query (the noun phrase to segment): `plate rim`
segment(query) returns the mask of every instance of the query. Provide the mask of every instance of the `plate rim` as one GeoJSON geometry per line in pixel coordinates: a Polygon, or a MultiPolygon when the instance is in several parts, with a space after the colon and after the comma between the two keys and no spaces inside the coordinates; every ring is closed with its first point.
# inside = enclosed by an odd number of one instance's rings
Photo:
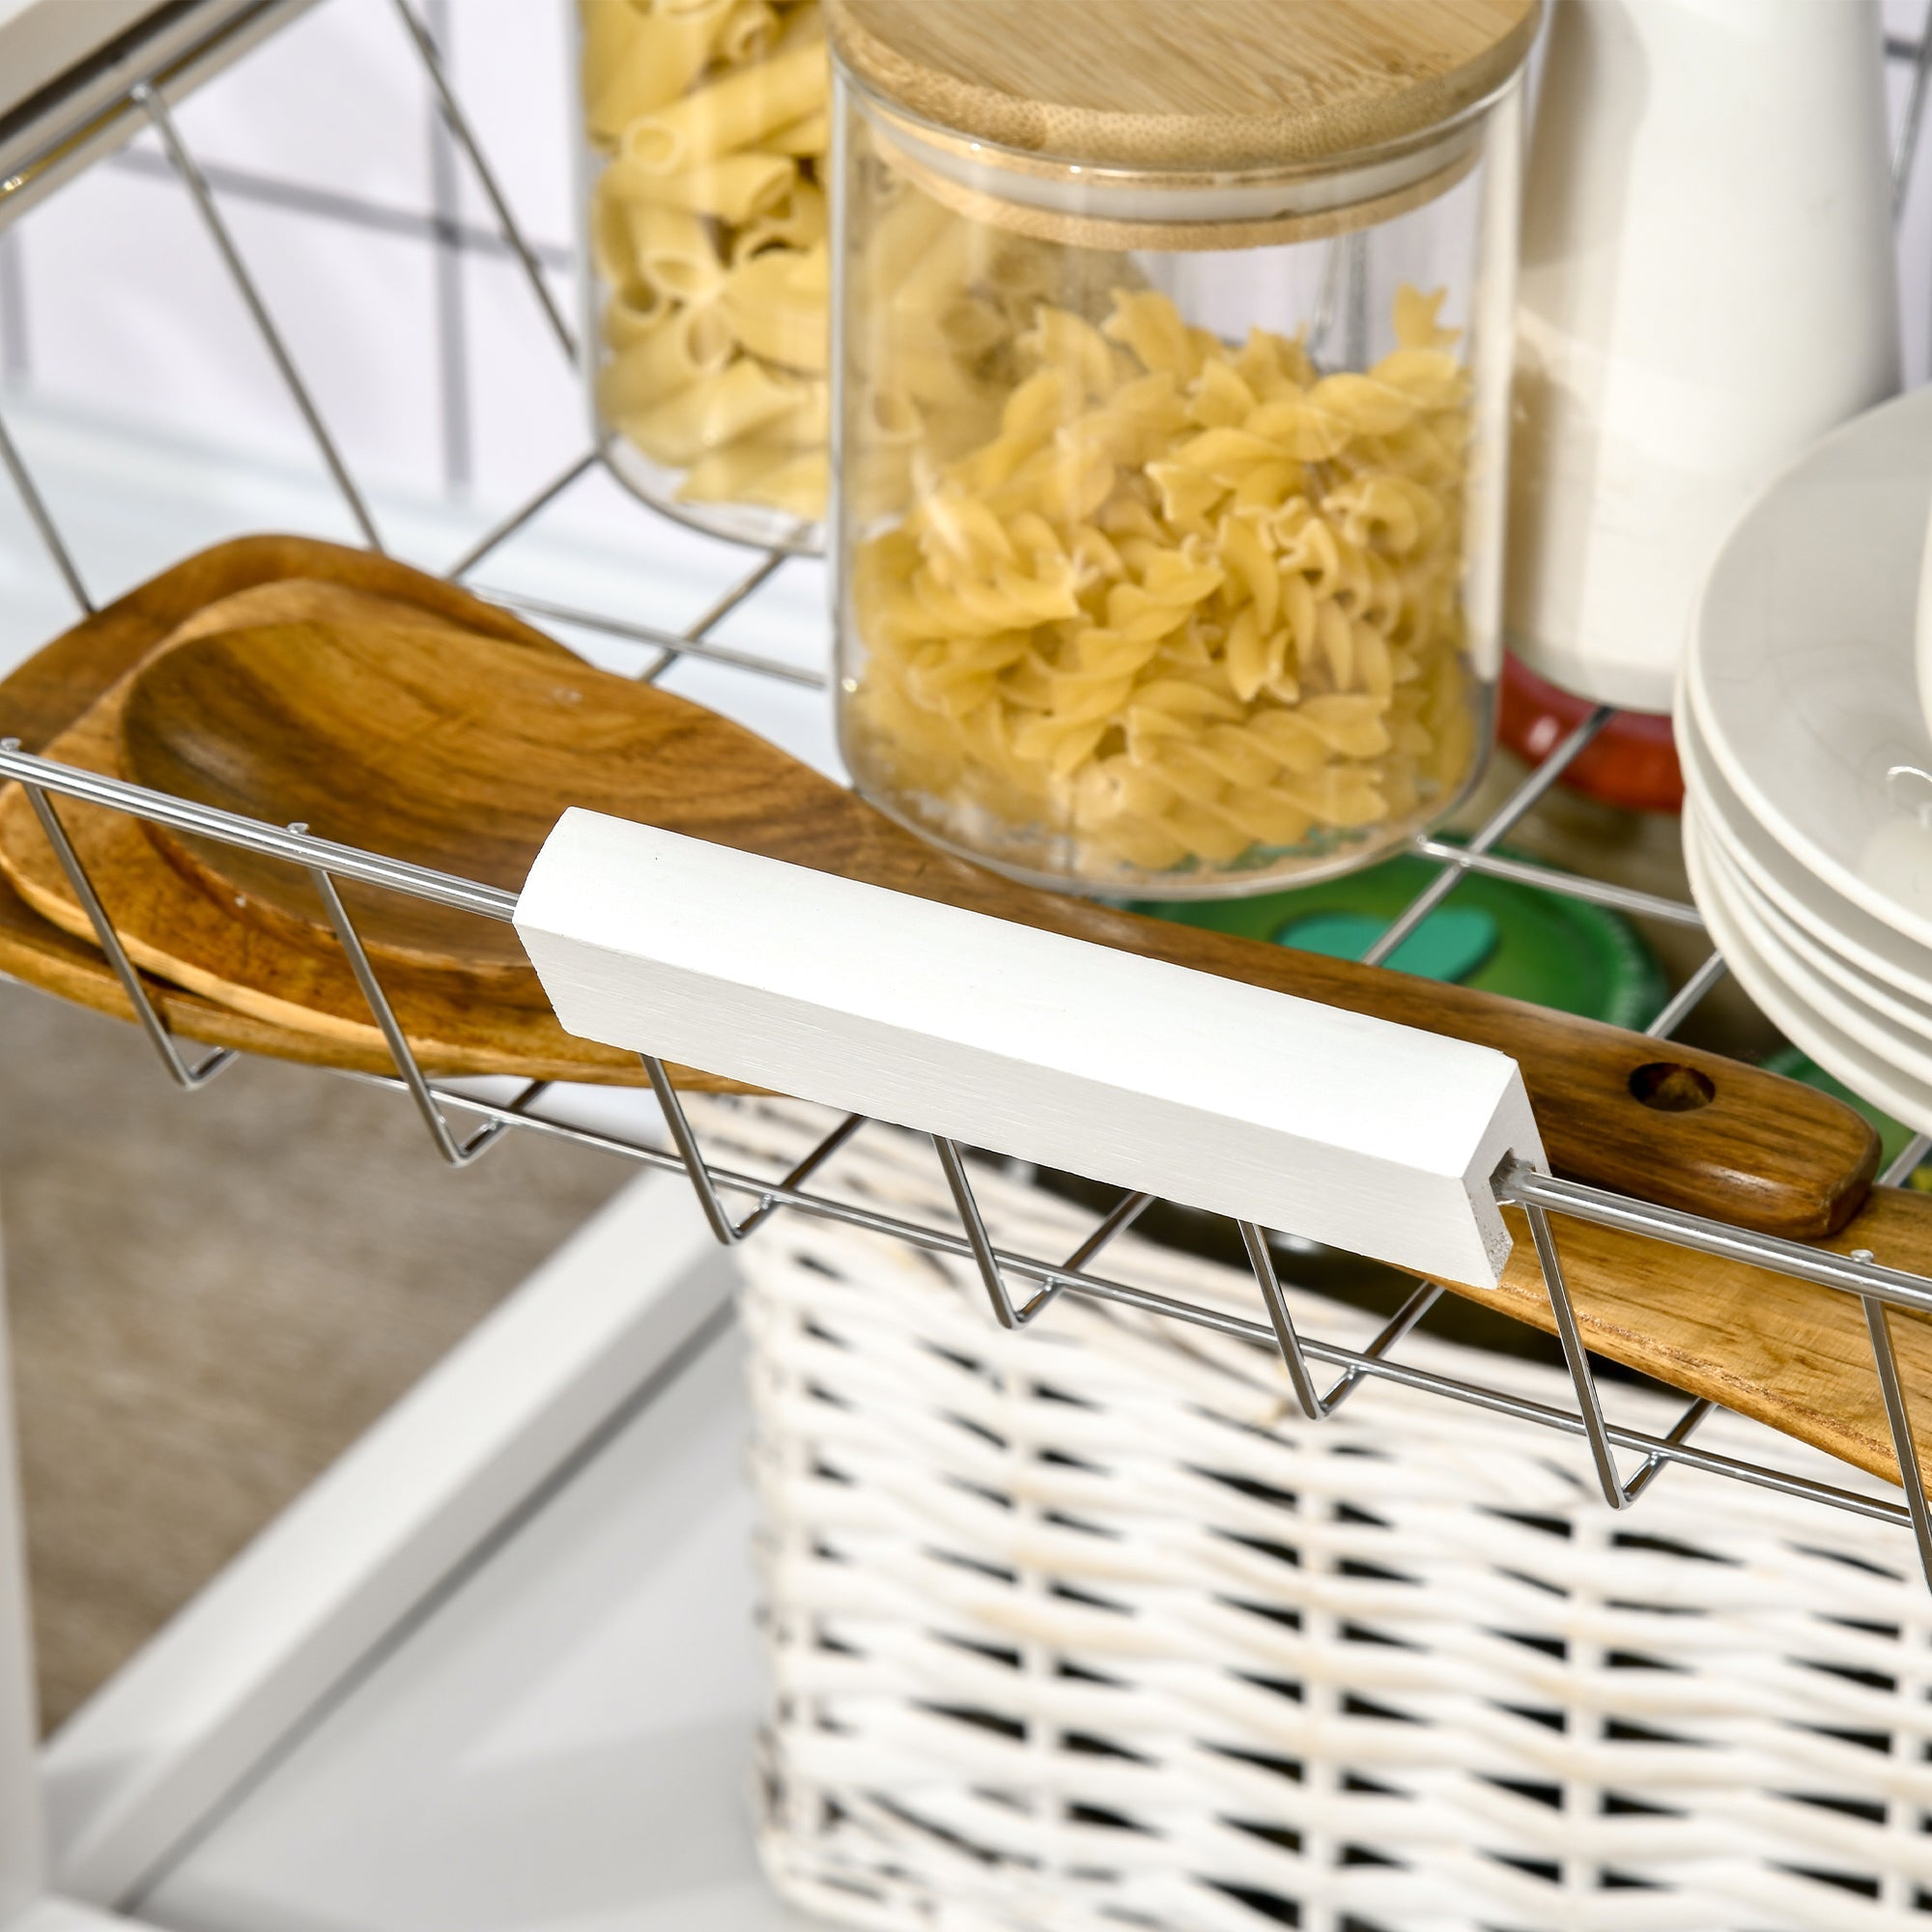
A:
{"type": "MultiPolygon", "coordinates": [[[[1752,819],[1806,871],[1886,927],[1932,950],[1932,915],[1918,913],[1880,893],[1818,845],[1799,823],[1784,816],[1737,757],[1717,724],[1703,646],[1713,620],[1713,594],[1725,559],[1744,535],[1780,507],[1786,492],[1809,478],[1816,468],[1872,439],[1896,433],[1898,418],[1932,417],[1932,384],[1908,391],[1871,409],[1818,440],[1761,489],[1729,529],[1713,559],[1693,610],[1679,680],[1680,692],[1699,728],[1706,752],[1752,819]]],[[[1913,670],[1908,682],[1917,690],[1917,638],[1908,628],[1901,650],[1913,670]]],[[[1907,559],[1914,594],[1906,603],[1914,610],[1922,552],[1915,551],[1907,559]]],[[[1914,524],[1924,526],[1923,506],[1914,524]]],[[[1923,493],[1923,475],[1913,486],[1923,493]]],[[[1932,447],[1932,434],[1921,440],[1932,447]]]]}
{"type": "MultiPolygon", "coordinates": [[[[1748,900],[1735,894],[1721,874],[1722,854],[1704,851],[1706,892],[1720,900],[1726,913],[1743,928],[1761,964],[1776,977],[1793,999],[1870,1054],[1895,1062],[1895,1070],[1932,1092],[1932,1040],[1907,1035],[1903,1027],[1838,991],[1759,920],[1748,900]]],[[[1706,837],[1698,826],[1692,836],[1706,837]]]]}
{"type": "Polygon", "coordinates": [[[1848,1090],[1918,1132],[1932,1132],[1932,1089],[1914,1082],[1917,1094],[1897,1087],[1890,1072],[1875,1065],[1875,1056],[1847,1037],[1825,1016],[1813,1013],[1802,999],[1782,983],[1738,931],[1728,902],[1708,894],[1708,880],[1700,881],[1701,856],[1687,838],[1686,856],[1699,908],[1705,909],[1711,935],[1739,982],[1776,1027],[1816,1064],[1841,1081],[1848,1090]]]}
{"type": "Polygon", "coordinates": [[[1762,831],[1721,774],[1711,771],[1712,758],[1695,714],[1681,705],[1677,718],[1679,753],[1687,781],[1687,800],[1696,801],[1706,831],[1754,887],[1819,943],[1882,982],[1932,1005],[1932,950],[1927,950],[1923,976],[1878,948],[1871,940],[1847,929],[1843,921],[1804,897],[1790,878],[1778,876],[1780,867],[1794,868],[1802,882],[1862,920],[1870,920],[1886,939],[1910,948],[1916,942],[1846,899],[1826,881],[1804,867],[1795,855],[1772,840],[1780,857],[1773,863],[1739,829],[1737,819],[1762,831]]]}
{"type": "Polygon", "coordinates": [[[1900,1029],[1922,1047],[1932,1049],[1932,1001],[1915,998],[1880,980],[1821,942],[1755,888],[1699,809],[1695,825],[1719,877],[1718,886],[1733,908],[1756,927],[1762,929],[1780,952],[1790,954],[1809,979],[1818,980],[1831,990],[1832,998],[1849,1003],[1900,1029]]]}

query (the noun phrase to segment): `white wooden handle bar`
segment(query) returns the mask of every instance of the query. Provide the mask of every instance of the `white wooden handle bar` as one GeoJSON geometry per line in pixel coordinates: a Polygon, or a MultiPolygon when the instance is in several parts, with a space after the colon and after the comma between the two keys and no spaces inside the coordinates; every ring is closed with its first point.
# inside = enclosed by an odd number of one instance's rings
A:
{"type": "Polygon", "coordinates": [[[1506,1155],[1545,1166],[1542,1146],[1517,1064],[1497,1051],[577,809],[562,816],[529,872],[515,925],[563,1027],[582,1037],[1289,1232],[1454,1282],[1494,1284],[1511,1244],[1489,1183],[1506,1155]]]}

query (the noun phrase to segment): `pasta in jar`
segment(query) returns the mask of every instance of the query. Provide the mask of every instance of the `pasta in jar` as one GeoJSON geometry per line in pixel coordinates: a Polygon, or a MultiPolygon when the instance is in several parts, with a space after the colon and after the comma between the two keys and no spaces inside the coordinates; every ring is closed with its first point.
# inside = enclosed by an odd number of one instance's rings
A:
{"type": "Polygon", "coordinates": [[[853,616],[867,654],[847,705],[853,759],[940,832],[989,820],[1067,843],[1082,874],[1265,864],[1287,852],[1321,857],[1461,791],[1477,743],[1460,600],[1469,381],[1435,318],[1440,299],[1404,289],[1395,307],[1396,349],[1366,373],[1319,376],[1298,341],[1257,327],[1238,351],[1184,322],[1165,295],[1119,291],[1103,324],[1045,305],[1019,345],[1032,371],[1007,397],[994,436],[936,471],[911,514],[860,545],[853,563],[853,616]]]}
{"type": "MultiPolygon", "coordinates": [[[[1489,753],[1499,661],[1497,508],[1507,413],[1517,74],[1535,7],[1497,0],[1508,44],[1470,40],[1466,75],[1438,75],[1433,101],[1464,104],[1394,144],[1352,146],[1376,121],[1364,99],[1323,122],[1301,43],[1264,56],[1236,9],[1179,47],[1155,0],[1116,0],[1120,42],[1087,40],[1080,63],[1033,21],[1081,14],[1069,0],[962,0],[958,18],[897,0],[825,0],[838,62],[840,488],[836,551],[841,749],[856,784],[875,805],[938,842],[1037,882],[1140,898],[1255,892],[1363,864],[1439,822],[1472,786],[1489,753]]],[[[1336,77],[1401,95],[1427,60],[1376,43],[1336,77]]]]}
{"type": "Polygon", "coordinates": [[[830,138],[828,60],[818,0],[581,0],[582,119],[597,166],[587,205],[594,312],[588,346],[597,429],[615,472],[651,500],[730,536],[796,548],[816,547],[828,491],[830,256],[825,169],[830,138]]]}

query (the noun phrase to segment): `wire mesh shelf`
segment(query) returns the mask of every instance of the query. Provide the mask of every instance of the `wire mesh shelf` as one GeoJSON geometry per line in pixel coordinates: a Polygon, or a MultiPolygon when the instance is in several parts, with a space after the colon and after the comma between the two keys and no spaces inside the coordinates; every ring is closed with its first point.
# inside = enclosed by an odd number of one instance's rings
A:
{"type": "MultiPolygon", "coordinates": [[[[499,922],[514,918],[514,894],[288,829],[251,821],[30,753],[12,739],[0,741],[0,778],[22,785],[137,1019],[173,1082],[190,1091],[217,1077],[237,1057],[223,1048],[191,1063],[175,1037],[63,827],[57,799],[106,808],[285,863],[308,873],[396,1067],[392,1075],[348,1074],[409,1095],[448,1165],[469,1167],[513,1131],[543,1134],[686,1175],[719,1241],[749,1240],[780,1211],[835,1220],[975,1264],[998,1323],[1016,1329],[1047,1315],[1061,1295],[1087,1296],[1237,1336],[1280,1352],[1298,1406],[1313,1421],[1331,1414],[1370,1382],[1394,1382],[1585,1441],[1606,1504],[1626,1510],[1673,1465],[1738,1480],[1909,1529],[1932,1583],[1932,1520],[1890,1326],[1893,1314],[1932,1317],[1932,1280],[1883,1265],[1864,1250],[1842,1256],[1509,1165],[1492,1182],[1496,1200],[1523,1212],[1577,1405],[1568,1409],[1404,1363],[1398,1350],[1443,1297],[1443,1287],[1420,1281],[1367,1345],[1355,1349],[1300,1331],[1290,1312],[1266,1231],[1239,1226],[1258,1294],[1254,1319],[1173,1299],[1096,1271],[1106,1248],[1152,1205],[1147,1193],[1126,1193],[1066,1257],[1012,1253],[997,1245],[980,1211],[966,1151],[933,1137],[958,1225],[923,1225],[812,1185],[866,1122],[848,1116],[783,1176],[744,1173],[709,1157],[661,1062],[643,1059],[669,1144],[617,1134],[556,1110],[548,1081],[500,1101],[430,1078],[418,1064],[337,887],[349,880],[499,922]],[[1717,1405],[1700,1396],[1661,1435],[1609,1421],[1570,1293],[1556,1224],[1580,1221],[1760,1267],[1860,1301],[1903,1492],[1896,1500],[1702,1447],[1692,1438],[1717,1405]]],[[[183,136],[171,104],[313,0],[191,0],[164,11],[165,32],[116,48],[0,122],[0,227],[73,173],[152,128],[365,544],[380,553],[384,536],[222,212],[218,172],[201,166],[183,136]]],[[[739,578],[684,630],[480,585],[474,574],[607,459],[597,447],[585,449],[475,541],[444,575],[477,595],[520,613],[626,639],[653,653],[639,676],[654,681],[683,658],[707,660],[800,686],[824,688],[822,673],[719,643],[713,634],[797,562],[782,552],[752,552],[739,578]]],[[[1511,880],[1670,924],[1702,929],[1695,906],[1624,885],[1510,858],[1501,845],[1616,715],[1605,706],[1591,712],[1463,845],[1422,837],[1411,848],[1435,873],[1365,955],[1380,965],[1470,873],[1511,880]]],[[[409,45],[561,354],[574,364],[577,345],[424,24],[408,0],[393,0],[409,45]]],[[[75,555],[2,419],[0,458],[54,567],[81,611],[96,610],[75,555]]],[[[1889,41],[1888,57],[1910,70],[1910,89],[1893,165],[1901,202],[1932,81],[1932,32],[1919,42],[1889,41]]],[[[1660,1040],[1676,1033],[1725,972],[1714,950],[1645,1028],[1660,1040]]],[[[1891,1164],[1883,1184],[1902,1183],[1932,1146],[1922,1134],[1891,1164]]]]}

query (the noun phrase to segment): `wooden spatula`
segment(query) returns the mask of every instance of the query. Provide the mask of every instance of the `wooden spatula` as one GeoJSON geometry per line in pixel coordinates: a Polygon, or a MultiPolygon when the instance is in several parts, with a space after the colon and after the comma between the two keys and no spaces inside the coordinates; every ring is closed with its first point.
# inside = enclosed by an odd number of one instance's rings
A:
{"type": "MultiPolygon", "coordinates": [[[[1861,1309],[1854,1300],[1752,1267],[1577,1224],[1562,1224],[1568,1277],[1586,1342],[1605,1356],[1721,1403],[1883,1476],[1896,1475],[1861,1309]]],[[[0,682],[0,731],[20,735],[30,751],[49,750],[89,707],[186,621],[213,629],[317,612],[318,605],[274,595],[289,580],[393,599],[424,614],[544,648],[549,641],[505,612],[440,581],[362,551],[296,536],[234,539],[185,560],[78,625],[0,682]]],[[[0,880],[0,967],[18,980],[126,1018],[128,1007],[99,952],[42,920],[0,880]]],[[[380,1068],[388,1065],[382,1042],[275,1025],[157,980],[153,992],[171,1023],[191,1037],[277,1057],[380,1068]]],[[[1932,1197],[1881,1187],[1828,1246],[1840,1252],[1868,1247],[1888,1265],[1932,1273],[1932,1197]]],[[[1548,1329],[1552,1321],[1520,1216],[1507,1209],[1519,1245],[1499,1289],[1461,1292],[1548,1329]]],[[[1932,1323],[1907,1317],[1894,1321],[1901,1372],[1915,1395],[1921,1465],[1932,1466],[1932,1323]]],[[[1715,1068],[1720,1105],[1770,1104],[1792,1091],[1781,1084],[1735,1092],[1728,1063],[1685,1054],[1687,1065],[1715,1068]]],[[[1425,1012],[1463,1009],[1455,989],[1414,988],[1425,1012]]],[[[1502,1046],[1543,1016],[1498,1002],[1515,1023],[1496,1032],[1502,1046]]],[[[1346,992],[1348,976],[1327,974],[1328,961],[1303,959],[1325,986],[1346,992]]],[[[1099,909],[1048,900],[1069,919],[1094,920],[1099,909]]],[[[1566,1122],[1545,1109],[1545,1139],[1553,1145],[1566,1122]]],[[[1155,926],[1148,941],[1179,937],[1186,929],[1155,926]]],[[[1224,959],[1235,965],[1259,949],[1236,947],[1224,959]]],[[[615,1078],[615,1068],[600,1068],[587,1078],[615,1078]]]]}
{"type": "MultiPolygon", "coordinates": [[[[487,639],[409,638],[319,623],[260,626],[185,642],[149,666],[129,692],[124,727],[136,771],[208,802],[276,823],[302,817],[322,835],[514,886],[560,810],[573,803],[1267,987],[1493,1045],[1519,1060],[1553,1163],[1563,1174],[1800,1239],[1832,1233],[1861,1204],[1876,1165],[1876,1138],[1854,1112],[1803,1086],[1720,1059],[1491,995],[1128,914],[1024,888],[930,848],[847,793],[733,724],[654,689],[487,639]]],[[[9,870],[36,904],[56,901],[65,888],[15,801],[0,813],[0,838],[9,870]]],[[[463,925],[416,922],[400,943],[439,945],[453,974],[483,966],[463,925]]],[[[269,898],[272,917],[302,926],[313,915],[302,892],[247,871],[240,895],[269,898]]],[[[179,936],[154,928],[142,936],[206,986],[219,980],[222,961],[179,958],[179,936]]],[[[228,848],[208,846],[193,863],[230,878],[228,848]]]]}

